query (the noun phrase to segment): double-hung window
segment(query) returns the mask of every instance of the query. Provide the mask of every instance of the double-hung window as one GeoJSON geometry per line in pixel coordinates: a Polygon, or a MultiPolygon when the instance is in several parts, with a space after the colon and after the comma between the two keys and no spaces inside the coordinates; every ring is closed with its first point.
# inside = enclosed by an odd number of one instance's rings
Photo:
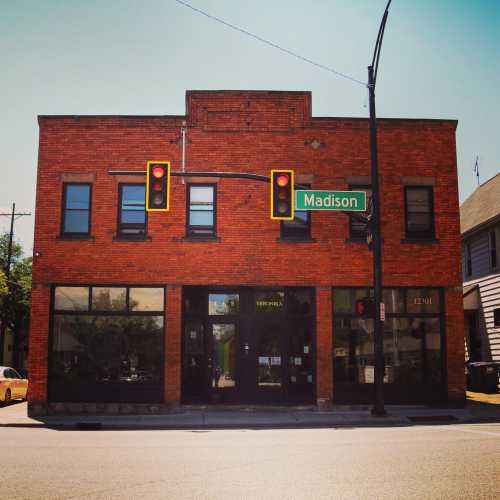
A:
{"type": "Polygon", "coordinates": [[[206,185],[196,184],[189,184],[188,188],[187,205],[188,209],[187,220],[187,237],[214,237],[216,234],[216,186],[213,184],[206,185]]]}
{"type": "Polygon", "coordinates": [[[119,203],[118,226],[118,235],[122,237],[145,237],[147,233],[147,215],[145,209],[145,184],[119,184],[119,203]]]}
{"type": "Polygon", "coordinates": [[[405,210],[406,238],[411,239],[433,239],[435,236],[434,223],[433,188],[429,186],[415,186],[411,187],[405,187],[405,210]]]}
{"type": "Polygon", "coordinates": [[[91,184],[77,183],[65,183],[63,186],[63,198],[62,221],[61,234],[67,236],[84,237],[90,235],[91,191],[91,184]]]}

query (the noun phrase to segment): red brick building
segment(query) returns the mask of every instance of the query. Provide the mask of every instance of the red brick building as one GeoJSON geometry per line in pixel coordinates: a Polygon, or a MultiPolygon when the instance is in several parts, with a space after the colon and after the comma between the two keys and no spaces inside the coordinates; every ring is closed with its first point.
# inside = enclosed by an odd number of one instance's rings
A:
{"type": "MultiPolygon", "coordinates": [[[[186,116],[39,116],[40,125],[30,343],[30,413],[61,411],[136,411],[159,411],[163,404],[198,402],[315,403],[371,401],[373,388],[373,320],[356,315],[356,300],[369,296],[372,282],[372,255],[366,245],[365,226],[343,213],[330,211],[298,212],[293,223],[270,220],[269,184],[250,180],[188,176],[171,178],[170,212],[146,213],[144,207],[145,175],[128,175],[117,171],[145,172],[147,160],[170,160],[173,172],[188,172],[247,172],[269,176],[271,169],[293,168],[296,182],[317,189],[370,190],[369,124],[367,119],[312,117],[310,92],[218,91],[189,91],[186,96],[186,116]]],[[[455,138],[456,120],[378,119],[385,315],[384,329],[386,402],[462,402],[464,398],[464,354],[458,193],[455,138]]]]}

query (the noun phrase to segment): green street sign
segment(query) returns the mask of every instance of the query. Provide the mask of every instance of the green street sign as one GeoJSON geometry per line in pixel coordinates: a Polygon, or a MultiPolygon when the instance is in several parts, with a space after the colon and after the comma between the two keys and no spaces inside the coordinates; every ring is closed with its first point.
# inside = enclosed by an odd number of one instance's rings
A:
{"type": "Polygon", "coordinates": [[[363,191],[327,191],[305,190],[295,190],[295,210],[323,210],[346,211],[351,211],[362,212],[366,211],[366,193],[363,191]]]}

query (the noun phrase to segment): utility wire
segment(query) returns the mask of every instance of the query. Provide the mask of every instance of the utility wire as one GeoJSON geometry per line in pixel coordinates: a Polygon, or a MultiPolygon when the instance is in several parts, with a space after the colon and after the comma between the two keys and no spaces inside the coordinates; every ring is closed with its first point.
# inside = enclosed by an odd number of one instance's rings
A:
{"type": "Polygon", "coordinates": [[[311,64],[319,68],[327,71],[361,85],[366,86],[366,83],[322,64],[309,59],[289,50],[261,37],[227,22],[202,10],[199,9],[182,0],[174,0],[178,3],[192,10],[224,25],[234,30],[244,34],[259,41],[307,63],[311,64]]]}

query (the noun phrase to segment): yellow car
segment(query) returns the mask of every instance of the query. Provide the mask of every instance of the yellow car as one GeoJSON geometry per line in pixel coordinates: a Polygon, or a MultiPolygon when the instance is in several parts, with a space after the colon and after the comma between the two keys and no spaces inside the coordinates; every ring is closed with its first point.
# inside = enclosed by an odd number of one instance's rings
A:
{"type": "Polygon", "coordinates": [[[6,367],[0,366],[0,402],[7,404],[12,400],[17,399],[27,399],[28,380],[21,377],[17,371],[10,367],[6,367]]]}

